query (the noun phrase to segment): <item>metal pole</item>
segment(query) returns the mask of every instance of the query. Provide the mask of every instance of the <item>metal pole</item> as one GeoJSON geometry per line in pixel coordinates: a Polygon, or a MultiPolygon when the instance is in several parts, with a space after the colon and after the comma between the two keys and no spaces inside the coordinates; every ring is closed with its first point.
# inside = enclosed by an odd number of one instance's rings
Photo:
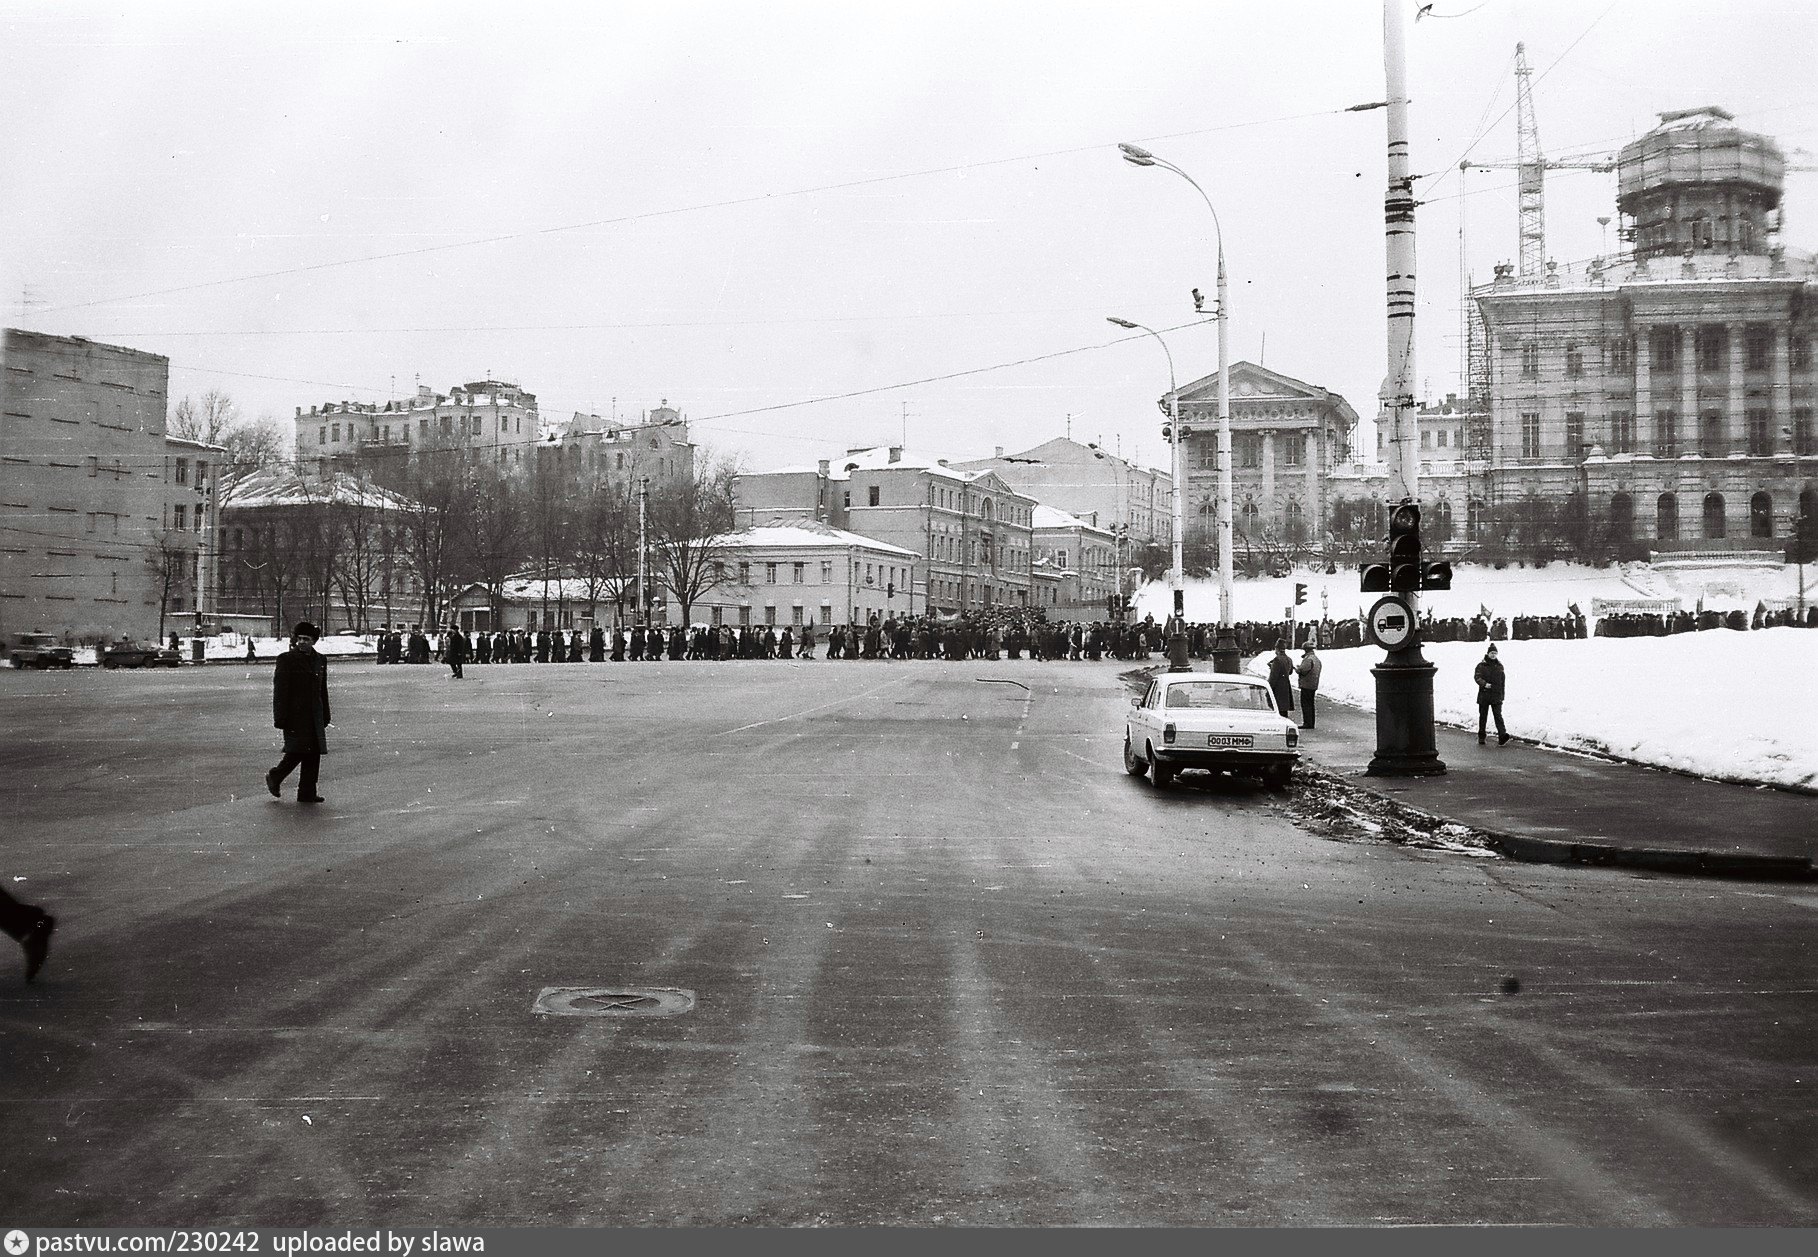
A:
{"type": "Polygon", "coordinates": [[[639,529],[637,578],[638,592],[638,625],[648,627],[646,520],[648,477],[639,477],[639,529]]]}
{"type": "MultiPolygon", "coordinates": [[[[1419,504],[1419,465],[1414,396],[1415,226],[1408,131],[1404,36],[1406,24],[1403,0],[1384,0],[1384,58],[1387,93],[1387,185],[1385,195],[1387,334],[1387,392],[1391,422],[1390,509],[1404,499],[1419,504]]],[[[1446,772],[1436,750],[1433,710],[1433,666],[1422,657],[1417,628],[1404,648],[1388,653],[1382,663],[1375,666],[1377,747],[1367,771],[1371,775],[1434,775],[1446,772]]],[[[1418,593],[1404,592],[1412,625],[1419,625],[1418,593]]]]}
{"type": "Polygon", "coordinates": [[[1221,232],[1218,249],[1217,292],[1218,389],[1218,440],[1217,455],[1219,470],[1218,536],[1219,556],[1219,628],[1214,645],[1214,670],[1221,673],[1236,673],[1239,669],[1239,654],[1233,628],[1233,458],[1229,403],[1229,302],[1227,274],[1221,232]]]}

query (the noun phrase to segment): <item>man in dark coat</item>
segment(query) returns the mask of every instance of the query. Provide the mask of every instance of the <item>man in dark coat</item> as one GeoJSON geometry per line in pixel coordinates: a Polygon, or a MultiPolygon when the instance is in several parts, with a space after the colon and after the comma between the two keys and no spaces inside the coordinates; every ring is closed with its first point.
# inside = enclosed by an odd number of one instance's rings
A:
{"type": "Polygon", "coordinates": [[[1278,638],[1274,654],[1269,662],[1268,683],[1275,699],[1278,712],[1284,715],[1294,711],[1292,692],[1293,664],[1278,638]]]}
{"type": "Polygon", "coordinates": [[[466,636],[456,625],[451,624],[444,636],[444,660],[451,669],[452,679],[464,679],[463,665],[469,656],[469,648],[466,636]]]}
{"type": "Polygon", "coordinates": [[[325,801],[317,792],[319,758],[326,749],[325,729],[331,722],[325,659],[314,650],[319,633],[314,625],[306,621],[296,625],[290,650],[279,657],[274,673],[273,703],[274,726],[284,731],[284,758],[265,775],[269,793],[280,798],[280,785],[294,768],[300,767],[297,802],[311,804],[325,801]]]}
{"type": "Polygon", "coordinates": [[[589,641],[589,660],[596,663],[605,661],[606,655],[605,637],[603,628],[597,625],[591,629],[589,641]]]}
{"type": "Polygon", "coordinates": [[[1480,745],[1485,743],[1488,717],[1493,713],[1498,735],[1498,745],[1506,744],[1510,739],[1505,727],[1502,709],[1506,684],[1506,674],[1495,645],[1490,645],[1483,659],[1475,668],[1473,678],[1478,687],[1479,724],[1478,739],[1480,745]]]}

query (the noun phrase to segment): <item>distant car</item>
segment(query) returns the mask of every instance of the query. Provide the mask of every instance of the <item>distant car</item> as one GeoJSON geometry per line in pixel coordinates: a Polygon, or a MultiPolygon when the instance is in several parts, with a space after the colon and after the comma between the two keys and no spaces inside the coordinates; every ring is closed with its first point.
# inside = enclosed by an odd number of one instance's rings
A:
{"type": "Polygon", "coordinates": [[[52,635],[40,633],[26,633],[21,635],[19,641],[8,653],[12,666],[17,669],[29,668],[46,669],[53,667],[68,669],[75,666],[72,649],[59,644],[52,635]]]}
{"type": "Polygon", "coordinates": [[[178,651],[172,648],[150,644],[141,644],[122,639],[109,646],[102,655],[101,662],[105,668],[180,667],[180,656],[178,651]]]}
{"type": "Polygon", "coordinates": [[[1299,728],[1277,710],[1271,691],[1264,680],[1243,674],[1164,673],[1156,677],[1125,718],[1124,767],[1130,775],[1150,774],[1156,787],[1166,785],[1184,768],[1255,774],[1272,790],[1286,790],[1299,757],[1299,728]]]}

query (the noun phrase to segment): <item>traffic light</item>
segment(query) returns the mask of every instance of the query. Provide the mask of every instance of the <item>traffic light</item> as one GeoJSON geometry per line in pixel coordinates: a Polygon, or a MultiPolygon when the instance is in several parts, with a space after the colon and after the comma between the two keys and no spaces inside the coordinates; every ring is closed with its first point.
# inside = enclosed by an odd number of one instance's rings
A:
{"type": "Polygon", "coordinates": [[[1305,605],[1307,592],[1307,586],[1303,583],[1296,583],[1295,588],[1295,606],[1305,605]]]}
{"type": "Polygon", "coordinates": [[[1447,590],[1451,589],[1452,572],[1451,564],[1445,560],[1421,563],[1421,576],[1420,589],[1425,590],[1447,590]]]}
{"type": "Polygon", "coordinates": [[[1118,595],[1109,593],[1106,597],[1106,606],[1107,616],[1111,618],[1115,618],[1118,607],[1118,595]]]}
{"type": "Polygon", "coordinates": [[[1389,565],[1381,563],[1362,564],[1360,589],[1364,592],[1387,593],[1390,589],[1390,570],[1389,565]]]}
{"type": "Polygon", "coordinates": [[[1420,517],[1419,507],[1409,499],[1392,508],[1390,515],[1389,548],[1389,589],[1396,592],[1413,592],[1421,589],[1421,545],[1419,533],[1420,517]]]}
{"type": "Polygon", "coordinates": [[[887,585],[887,600],[894,597],[894,583],[890,581],[887,585]]]}

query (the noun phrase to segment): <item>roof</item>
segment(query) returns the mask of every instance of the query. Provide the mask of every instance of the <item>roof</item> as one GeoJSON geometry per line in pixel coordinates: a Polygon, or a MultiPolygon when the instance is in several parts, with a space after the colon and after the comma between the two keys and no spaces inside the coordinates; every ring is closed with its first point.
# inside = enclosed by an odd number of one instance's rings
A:
{"type": "Polygon", "coordinates": [[[410,510],[417,506],[414,501],[343,472],[306,479],[293,470],[282,468],[253,472],[234,480],[230,487],[225,486],[223,508],[237,510],[316,505],[329,503],[367,506],[379,509],[410,510]]]}
{"type": "Polygon", "coordinates": [[[1101,533],[1108,537],[1112,535],[1109,530],[1063,511],[1038,503],[1033,512],[1032,525],[1033,529],[1071,529],[1076,528],[1101,533]]]}
{"type": "MultiPolygon", "coordinates": [[[[845,455],[827,460],[829,480],[846,480],[852,471],[900,470],[921,471],[962,482],[975,481],[990,471],[969,471],[946,465],[947,460],[919,456],[899,447],[887,445],[847,451],[845,455]],[[893,460],[890,455],[893,450],[899,451],[899,457],[893,460]]],[[[819,465],[785,466],[764,474],[819,474],[819,465]]]]}
{"type": "Polygon", "coordinates": [[[1655,256],[1639,262],[1630,254],[1614,254],[1561,265],[1550,264],[1545,273],[1520,277],[1511,271],[1488,283],[1472,287],[1470,295],[1477,300],[1506,297],[1611,292],[1628,287],[1671,287],[1742,281],[1760,281],[1781,284],[1808,282],[1818,279],[1818,254],[1787,247],[1778,254],[1698,252],[1690,256],[1655,256]]]}
{"type": "Polygon", "coordinates": [[[812,520],[796,521],[775,520],[767,524],[753,526],[715,538],[714,544],[727,548],[777,548],[826,549],[832,547],[853,547],[915,559],[922,557],[916,552],[812,520]]]}
{"type": "MultiPolygon", "coordinates": [[[[1229,363],[1230,378],[1234,384],[1240,381],[1255,385],[1264,396],[1271,399],[1283,396],[1330,404],[1340,417],[1354,427],[1358,421],[1358,415],[1342,396],[1317,384],[1312,384],[1248,361],[1229,363]]],[[[1182,402],[1208,403],[1216,400],[1218,372],[1213,373],[1180,386],[1175,390],[1182,402]]],[[[1252,400],[1251,395],[1238,396],[1239,388],[1233,387],[1230,401],[1237,403],[1252,400]]],[[[1166,411],[1169,394],[1163,394],[1158,404],[1166,411]]]]}

